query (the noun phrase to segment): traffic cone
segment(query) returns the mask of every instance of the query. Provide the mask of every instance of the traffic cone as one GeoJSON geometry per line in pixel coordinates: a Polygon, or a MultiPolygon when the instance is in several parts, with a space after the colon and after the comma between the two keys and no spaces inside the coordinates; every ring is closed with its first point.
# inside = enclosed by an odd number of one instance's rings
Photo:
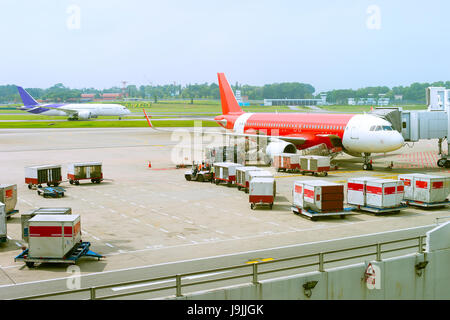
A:
{"type": "Polygon", "coordinates": [[[151,161],[148,161],[148,168],[151,168],[151,161]]]}

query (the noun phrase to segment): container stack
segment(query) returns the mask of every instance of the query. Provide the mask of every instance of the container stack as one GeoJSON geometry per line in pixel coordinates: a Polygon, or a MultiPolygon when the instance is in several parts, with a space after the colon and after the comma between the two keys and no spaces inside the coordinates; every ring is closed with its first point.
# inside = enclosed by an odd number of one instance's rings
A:
{"type": "Polygon", "coordinates": [[[22,213],[21,215],[21,219],[22,239],[26,242],[28,242],[29,232],[29,220],[36,216],[37,215],[71,215],[72,211],[70,207],[42,207],[44,208],[39,208],[26,213],[22,213]]]}
{"type": "Polygon", "coordinates": [[[414,174],[403,174],[397,177],[404,182],[405,190],[405,199],[407,203],[426,207],[430,206],[446,204],[449,202],[447,198],[450,192],[450,177],[431,175],[412,173],[414,174]]]}
{"type": "Polygon", "coordinates": [[[344,185],[333,183],[321,180],[303,180],[303,181],[294,181],[293,198],[293,208],[292,206],[293,212],[305,214],[311,217],[325,215],[343,215],[347,212],[344,212],[344,185]]]}
{"type": "Polygon", "coordinates": [[[40,185],[46,183],[50,186],[51,185],[58,186],[62,180],[61,169],[61,165],[42,165],[38,166],[31,166],[25,168],[25,183],[28,184],[30,190],[33,186],[40,185]]]}

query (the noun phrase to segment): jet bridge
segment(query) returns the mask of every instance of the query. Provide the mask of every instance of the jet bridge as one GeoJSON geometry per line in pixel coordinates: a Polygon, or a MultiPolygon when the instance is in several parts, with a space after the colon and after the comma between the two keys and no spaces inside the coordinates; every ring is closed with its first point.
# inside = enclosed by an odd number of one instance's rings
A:
{"type": "Polygon", "coordinates": [[[440,167],[450,168],[450,158],[449,154],[450,146],[449,138],[450,118],[450,89],[446,89],[442,87],[430,87],[426,89],[427,104],[428,108],[420,111],[404,110],[400,107],[386,107],[376,108],[372,112],[372,114],[379,116],[391,122],[394,129],[402,133],[403,137],[406,142],[414,142],[425,139],[438,139],[438,147],[440,159],[437,164],[440,167]],[[446,154],[443,150],[442,145],[445,139],[447,139],[448,150],[446,154]]]}

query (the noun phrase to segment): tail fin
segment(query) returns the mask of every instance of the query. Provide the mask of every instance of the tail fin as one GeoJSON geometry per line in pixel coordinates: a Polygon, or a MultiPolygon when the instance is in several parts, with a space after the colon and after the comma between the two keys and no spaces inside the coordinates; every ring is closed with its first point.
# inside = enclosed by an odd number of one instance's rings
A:
{"type": "Polygon", "coordinates": [[[240,114],[244,113],[240,107],[226,78],[224,73],[218,73],[218,78],[220,94],[222,107],[222,112],[224,115],[229,114],[240,114]]]}
{"type": "Polygon", "coordinates": [[[17,87],[19,94],[23,102],[24,106],[35,106],[40,104],[25,90],[22,87],[18,86],[17,87]]]}

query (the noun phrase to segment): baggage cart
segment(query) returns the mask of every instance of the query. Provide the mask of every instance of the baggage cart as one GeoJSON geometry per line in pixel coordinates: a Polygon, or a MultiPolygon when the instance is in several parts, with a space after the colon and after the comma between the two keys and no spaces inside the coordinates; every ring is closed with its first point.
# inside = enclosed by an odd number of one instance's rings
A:
{"type": "Polygon", "coordinates": [[[249,172],[252,171],[262,171],[263,169],[258,167],[252,166],[244,166],[236,168],[236,183],[238,190],[245,189],[243,190],[248,189],[249,185],[249,172]]]}
{"type": "Polygon", "coordinates": [[[91,242],[78,242],[64,257],[58,258],[50,258],[33,256],[29,254],[29,249],[26,249],[21,253],[15,257],[14,261],[16,262],[21,261],[25,262],[25,265],[30,268],[34,267],[35,263],[49,263],[72,264],[76,264],[79,259],[83,257],[93,257],[99,260],[105,257],[90,250],[91,242]]]}
{"type": "Polygon", "coordinates": [[[252,210],[258,205],[268,205],[270,209],[272,209],[275,197],[275,179],[267,177],[255,177],[250,181],[249,192],[249,200],[250,206],[252,210]]]}
{"type": "Polygon", "coordinates": [[[321,180],[302,180],[300,181],[295,181],[293,191],[293,205],[305,209],[311,209],[317,212],[338,211],[342,211],[344,206],[344,185],[333,183],[321,180]]]}
{"type": "Polygon", "coordinates": [[[67,178],[69,179],[69,183],[72,184],[79,185],[80,180],[89,180],[93,183],[99,183],[103,181],[102,162],[78,162],[76,163],[70,163],[67,168],[68,169],[67,178]]]}
{"type": "Polygon", "coordinates": [[[340,211],[321,212],[315,211],[309,208],[307,209],[296,206],[292,206],[291,209],[295,214],[302,215],[309,217],[311,221],[317,221],[319,218],[324,217],[338,216],[342,219],[344,219],[347,215],[351,214],[354,209],[353,207],[348,207],[344,208],[340,211]]]}
{"type": "Polygon", "coordinates": [[[273,160],[273,165],[277,171],[278,172],[282,171],[287,172],[295,172],[300,170],[300,155],[296,154],[288,153],[282,153],[280,154],[274,155],[273,160]]]}
{"type": "Polygon", "coordinates": [[[36,186],[41,187],[45,182],[49,186],[54,185],[52,186],[57,186],[61,183],[62,179],[61,170],[61,165],[42,165],[36,166],[25,167],[25,182],[28,186],[29,189],[35,188],[36,186]]]}
{"type": "Polygon", "coordinates": [[[7,217],[8,217],[13,214],[18,212],[19,211],[14,209],[17,203],[17,185],[15,184],[1,184],[0,187],[0,203],[3,203],[5,206],[5,212],[7,217]]]}
{"type": "Polygon", "coordinates": [[[222,182],[226,182],[228,187],[230,187],[236,180],[236,168],[241,167],[242,167],[242,165],[237,163],[227,162],[218,162],[220,163],[215,163],[213,164],[214,168],[214,180],[216,184],[217,185],[222,182]]]}
{"type": "Polygon", "coordinates": [[[327,176],[330,169],[330,161],[331,163],[330,157],[320,156],[301,156],[300,159],[300,171],[303,176],[307,173],[310,173],[315,176],[327,176]]]}
{"type": "Polygon", "coordinates": [[[436,208],[445,206],[450,205],[450,200],[447,200],[446,198],[446,200],[438,202],[431,202],[433,203],[419,201],[411,200],[404,200],[402,203],[408,206],[413,206],[422,208],[427,209],[436,208]]]}
{"type": "Polygon", "coordinates": [[[56,198],[64,197],[64,192],[66,191],[64,188],[60,187],[38,187],[37,192],[38,195],[42,195],[45,198],[49,197],[56,198]]]}
{"type": "Polygon", "coordinates": [[[408,207],[406,204],[401,203],[401,204],[395,207],[378,208],[376,207],[357,205],[352,205],[355,209],[356,210],[370,212],[375,214],[376,215],[381,215],[387,213],[396,213],[408,207]]]}
{"type": "Polygon", "coordinates": [[[2,242],[6,242],[7,240],[7,220],[5,208],[6,208],[5,204],[4,204],[0,202],[0,243],[2,242]]]}

